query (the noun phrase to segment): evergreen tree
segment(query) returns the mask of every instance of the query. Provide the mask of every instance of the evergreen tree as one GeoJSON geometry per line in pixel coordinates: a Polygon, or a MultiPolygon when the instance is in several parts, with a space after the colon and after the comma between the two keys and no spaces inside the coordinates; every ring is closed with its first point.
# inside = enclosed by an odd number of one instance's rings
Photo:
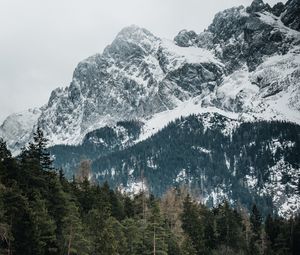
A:
{"type": "MultiPolygon", "coordinates": [[[[299,216],[289,219],[285,219],[268,216],[263,229],[262,224],[262,215],[254,205],[250,217],[241,211],[233,209],[227,201],[212,210],[193,201],[187,193],[176,190],[171,190],[161,199],[142,194],[136,195],[133,199],[127,195],[111,189],[107,183],[101,186],[95,184],[91,185],[87,178],[73,182],[66,180],[62,172],[58,173],[48,170],[38,152],[45,144],[36,139],[29,148],[25,149],[20,157],[12,158],[4,142],[0,142],[0,254],[44,255],[107,254],[141,255],[148,254],[188,255],[204,254],[299,254],[299,249],[300,223],[299,216]]],[[[39,130],[36,135],[41,138],[42,134],[39,130]]],[[[241,137],[251,137],[245,133],[241,137]]],[[[198,126],[196,122],[191,124],[198,126]]]]}
{"type": "Polygon", "coordinates": [[[125,217],[130,218],[132,218],[134,215],[134,206],[133,202],[129,196],[125,195],[124,202],[124,211],[125,217]]]}
{"type": "Polygon", "coordinates": [[[194,246],[193,247],[193,243],[190,237],[186,236],[183,241],[181,246],[182,254],[183,255],[196,255],[198,254],[194,246]]]}
{"type": "Polygon", "coordinates": [[[54,220],[50,218],[46,205],[46,201],[42,199],[37,195],[34,200],[31,204],[31,211],[32,223],[34,227],[33,233],[36,244],[35,254],[44,255],[53,254],[57,254],[56,241],[56,237],[55,233],[56,227],[54,220]]]}
{"type": "Polygon", "coordinates": [[[107,221],[106,222],[106,229],[113,232],[113,242],[117,243],[116,244],[116,254],[124,254],[126,250],[127,246],[127,244],[124,232],[125,231],[125,227],[116,219],[113,217],[109,217],[107,221]]]}
{"type": "Polygon", "coordinates": [[[160,209],[158,203],[154,199],[151,203],[150,215],[147,226],[145,234],[145,240],[146,248],[150,254],[152,249],[152,254],[167,254],[168,252],[167,239],[167,235],[165,227],[160,213],[160,209]]]}
{"type": "Polygon", "coordinates": [[[252,254],[258,254],[262,253],[261,248],[261,234],[262,218],[258,209],[256,205],[254,204],[251,211],[250,220],[252,232],[251,243],[252,250],[252,254]]]}
{"type": "Polygon", "coordinates": [[[48,139],[44,137],[43,131],[38,126],[36,132],[34,132],[33,137],[33,142],[29,143],[28,150],[28,157],[30,158],[38,164],[39,164],[40,168],[44,170],[51,170],[53,169],[52,164],[53,160],[51,158],[50,154],[47,149],[48,139]]]}
{"type": "Polygon", "coordinates": [[[108,220],[110,216],[110,212],[109,208],[103,209],[104,210],[95,209],[91,210],[88,215],[88,224],[93,242],[92,250],[94,255],[98,255],[113,254],[111,255],[117,254],[118,249],[117,236],[115,238],[112,223],[113,222],[108,220]]]}
{"type": "Polygon", "coordinates": [[[242,232],[242,219],[240,215],[234,210],[230,208],[229,204],[226,200],[224,203],[219,205],[215,212],[216,214],[216,225],[217,243],[223,247],[228,254],[231,250],[236,252],[243,248],[244,242],[242,232]]]}
{"type": "Polygon", "coordinates": [[[126,242],[127,246],[125,254],[128,255],[141,255],[140,251],[143,251],[143,231],[144,233],[143,223],[139,220],[135,220],[132,218],[126,218],[122,223],[124,227],[124,233],[126,238],[126,242]]]}
{"type": "Polygon", "coordinates": [[[73,201],[69,201],[66,205],[67,209],[67,213],[63,220],[63,248],[64,254],[70,255],[73,254],[88,255],[90,251],[90,240],[87,238],[86,229],[81,220],[78,207],[76,205],[73,201]]]}
{"type": "Polygon", "coordinates": [[[8,151],[6,143],[1,137],[0,140],[0,162],[8,158],[11,158],[11,154],[9,150],[8,151]]]}
{"type": "Polygon", "coordinates": [[[293,220],[291,244],[292,244],[292,254],[300,254],[300,241],[299,243],[300,237],[300,215],[296,216],[294,220],[293,220]]]}
{"type": "Polygon", "coordinates": [[[192,242],[192,246],[196,249],[197,253],[203,253],[205,249],[203,237],[204,237],[204,231],[203,226],[201,223],[201,221],[197,205],[193,202],[192,202],[191,198],[188,194],[183,203],[182,223],[182,227],[184,231],[189,237],[192,242]]]}
{"type": "Polygon", "coordinates": [[[5,187],[0,183],[0,254],[10,254],[11,252],[11,242],[13,241],[13,237],[11,231],[11,227],[8,223],[6,215],[6,211],[4,207],[3,198],[4,197],[2,197],[5,191],[5,187]]]}
{"type": "Polygon", "coordinates": [[[31,255],[36,249],[34,237],[34,225],[31,218],[31,213],[28,200],[15,185],[11,188],[9,188],[2,194],[3,198],[3,204],[6,209],[5,212],[4,218],[6,218],[8,223],[11,227],[11,231],[13,238],[10,245],[9,249],[12,254],[16,254],[31,255]]]}

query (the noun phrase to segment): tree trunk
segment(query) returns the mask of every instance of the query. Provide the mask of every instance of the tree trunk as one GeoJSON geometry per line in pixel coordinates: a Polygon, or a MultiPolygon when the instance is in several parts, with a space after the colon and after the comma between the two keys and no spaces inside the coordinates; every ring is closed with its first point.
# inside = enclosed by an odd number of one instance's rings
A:
{"type": "Polygon", "coordinates": [[[155,228],[155,224],[154,226],[154,231],[153,244],[153,255],[156,255],[156,241],[155,228]]]}
{"type": "Polygon", "coordinates": [[[73,229],[71,224],[70,235],[68,245],[68,250],[67,254],[70,255],[71,247],[72,239],[73,229]]]}

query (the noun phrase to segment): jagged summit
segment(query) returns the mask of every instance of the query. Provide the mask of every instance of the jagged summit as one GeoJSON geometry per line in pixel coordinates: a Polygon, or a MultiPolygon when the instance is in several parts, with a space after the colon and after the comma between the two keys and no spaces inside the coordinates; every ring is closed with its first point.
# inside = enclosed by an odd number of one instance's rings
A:
{"type": "Polygon", "coordinates": [[[270,5],[269,4],[265,4],[263,0],[253,0],[253,1],[250,6],[246,8],[247,12],[251,13],[254,12],[270,11],[271,9],[270,5]]]}
{"type": "Polygon", "coordinates": [[[120,38],[129,39],[127,38],[138,40],[142,39],[145,37],[150,37],[158,39],[151,33],[151,32],[144,28],[140,27],[136,25],[132,25],[125,27],[118,33],[116,37],[117,39],[120,38]]]}
{"type": "Polygon", "coordinates": [[[118,60],[123,59],[125,62],[127,58],[132,57],[136,57],[150,54],[157,49],[158,45],[160,39],[155,36],[147,30],[139,27],[135,25],[131,25],[131,26],[123,28],[117,35],[116,37],[110,45],[106,47],[102,55],[106,57],[111,57],[118,60]]]}
{"type": "MultiPolygon", "coordinates": [[[[298,9],[292,8],[299,2],[288,1],[281,10],[281,5],[276,5],[271,9],[265,8],[262,1],[254,1],[248,10],[242,6],[231,8],[217,14],[208,29],[200,34],[187,30],[180,31],[173,41],[160,39],[147,30],[134,25],[122,29],[110,45],[105,48],[102,54],[96,54],[80,62],[75,69],[69,86],[64,89],[60,88],[53,91],[46,106],[37,114],[28,128],[28,123],[23,123],[27,128],[23,128],[21,122],[17,137],[29,137],[35,125],[40,125],[52,144],[78,144],[88,132],[107,125],[113,125],[119,121],[131,119],[149,120],[156,114],[180,107],[188,101],[201,111],[208,111],[213,107],[240,115],[242,119],[256,118],[263,119],[277,118],[300,122],[298,99],[300,93],[297,84],[299,63],[297,62],[299,33],[285,24],[296,24],[282,21],[287,15],[291,16],[298,9]],[[272,13],[276,6],[277,16],[272,13]],[[278,107],[279,100],[282,107],[278,107]]],[[[9,125],[0,129],[0,134],[10,141],[9,125]]],[[[15,140],[7,142],[11,149],[16,150],[26,142],[16,145],[15,140]]]]}
{"type": "Polygon", "coordinates": [[[298,135],[300,120],[300,36],[297,10],[299,1],[290,0],[285,5],[277,4],[272,8],[259,1],[254,1],[248,9],[242,6],[231,8],[217,14],[209,27],[200,34],[187,30],[180,31],[173,41],[159,38],[147,30],[136,26],[130,26],[123,29],[103,52],[87,58],[78,64],[68,87],[55,89],[52,93],[47,104],[40,109],[12,115],[8,117],[0,128],[0,133],[16,156],[21,147],[30,141],[34,129],[39,125],[50,142],[52,152],[56,157],[56,166],[65,168],[71,177],[83,155],[93,160],[93,173],[99,181],[109,180],[114,187],[122,187],[128,190],[139,183],[140,174],[139,170],[142,165],[149,178],[149,188],[158,193],[163,192],[171,185],[186,184],[197,188],[204,183],[205,191],[202,195],[206,203],[221,201],[225,198],[229,201],[236,201],[243,197],[246,204],[256,198],[263,202],[271,201],[278,214],[285,217],[299,211],[300,196],[296,193],[299,177],[299,139],[298,135]]]}
{"type": "Polygon", "coordinates": [[[300,1],[298,0],[289,0],[282,11],[281,21],[287,26],[298,31],[300,31],[300,1]]]}

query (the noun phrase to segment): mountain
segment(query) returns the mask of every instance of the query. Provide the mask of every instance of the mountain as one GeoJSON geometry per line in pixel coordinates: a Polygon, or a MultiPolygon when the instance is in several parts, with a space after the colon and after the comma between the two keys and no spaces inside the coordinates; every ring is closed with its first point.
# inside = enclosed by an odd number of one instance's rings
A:
{"type": "Polygon", "coordinates": [[[205,31],[198,34],[194,31],[182,30],[171,40],[161,39],[145,29],[133,25],[123,29],[103,51],[80,62],[74,71],[72,81],[68,87],[54,89],[47,104],[38,109],[8,116],[0,128],[0,137],[4,138],[15,156],[30,139],[37,125],[43,130],[50,143],[50,150],[54,157],[56,166],[62,167],[71,178],[81,159],[91,159],[95,178],[101,182],[107,180],[114,186],[133,192],[140,188],[141,167],[147,179],[147,188],[158,196],[173,185],[187,184],[194,190],[199,190],[203,201],[214,204],[226,197],[233,203],[240,201],[248,206],[254,201],[283,216],[291,215],[299,209],[298,181],[300,174],[299,161],[300,87],[300,37],[299,0],[290,0],[285,4],[279,3],[272,7],[260,0],[254,0],[249,7],[238,6],[218,13],[205,31]]]}
{"type": "Polygon", "coordinates": [[[198,34],[192,31],[182,31],[171,41],[160,39],[145,29],[134,26],[124,28],[110,45],[106,47],[102,54],[97,54],[79,63],[74,72],[70,86],[54,90],[34,123],[21,123],[14,139],[10,139],[10,129],[14,121],[9,121],[15,117],[11,115],[1,127],[0,133],[8,142],[9,148],[16,152],[26,143],[26,139],[20,143],[18,137],[30,137],[34,126],[39,125],[44,131],[52,144],[80,144],[87,132],[106,126],[110,126],[119,121],[131,119],[149,119],[153,114],[176,108],[191,98],[204,109],[208,107],[215,107],[219,109],[240,114],[242,119],[283,119],[300,123],[299,110],[299,87],[297,83],[299,78],[299,32],[291,28],[298,28],[296,14],[299,9],[299,1],[288,1],[284,7],[278,4],[272,8],[260,1],[254,1],[249,8],[240,7],[232,8],[218,13],[206,31],[198,34]]]}
{"type": "Polygon", "coordinates": [[[225,199],[236,205],[238,202],[250,208],[254,201],[262,208],[264,215],[273,212],[285,217],[289,217],[300,210],[300,173],[299,169],[300,147],[300,126],[295,124],[275,121],[270,122],[264,121],[250,123],[246,122],[234,127],[236,121],[215,113],[207,113],[179,118],[147,140],[125,149],[116,151],[102,156],[93,162],[92,168],[96,178],[101,182],[108,181],[112,186],[124,188],[127,192],[132,192],[141,187],[142,177],[144,177],[146,185],[151,193],[160,196],[167,190],[174,186],[186,185],[191,190],[195,192],[201,201],[211,206],[216,206],[225,199]]]}

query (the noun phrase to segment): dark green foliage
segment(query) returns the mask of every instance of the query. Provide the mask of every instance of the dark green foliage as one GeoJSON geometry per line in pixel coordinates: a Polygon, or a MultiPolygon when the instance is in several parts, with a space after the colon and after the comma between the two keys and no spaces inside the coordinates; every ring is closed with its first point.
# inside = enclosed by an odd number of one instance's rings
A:
{"type": "Polygon", "coordinates": [[[1,137],[0,140],[0,160],[1,162],[11,157],[11,153],[10,152],[7,148],[6,143],[1,137]]]}
{"type": "MultiPolygon", "coordinates": [[[[269,213],[276,213],[272,200],[271,194],[258,195],[248,187],[245,176],[249,175],[258,180],[255,189],[259,189],[273,180],[269,169],[281,160],[295,169],[299,169],[300,149],[300,126],[292,123],[276,121],[269,122],[265,121],[250,123],[243,123],[233,130],[231,135],[225,135],[222,130],[228,119],[217,114],[212,117],[204,115],[194,115],[176,120],[150,138],[131,147],[102,155],[92,163],[92,170],[97,173],[102,173],[97,177],[100,184],[107,180],[112,187],[116,187],[122,184],[126,186],[130,178],[140,179],[142,170],[152,193],[159,197],[172,186],[185,184],[186,180],[178,183],[174,182],[183,169],[185,169],[186,179],[194,179],[190,184],[192,189],[197,190],[205,196],[220,186],[225,187],[224,192],[230,193],[232,201],[238,201],[250,211],[253,201],[262,209],[261,213],[264,217],[269,213]],[[294,145],[274,148],[274,143],[283,143],[288,142],[294,145]],[[203,122],[208,120],[212,123],[210,128],[206,128],[203,122]],[[114,175],[110,169],[114,169],[114,175]]],[[[281,178],[284,185],[292,184],[291,175],[287,173],[281,178]]],[[[209,201],[211,207],[216,201],[209,201]]]]}
{"type": "MultiPolygon", "coordinates": [[[[169,195],[170,199],[176,197],[177,205],[173,208],[175,212],[168,211],[168,216],[161,212],[163,205],[161,200],[152,195],[147,195],[143,192],[132,197],[111,189],[106,181],[102,186],[90,183],[86,178],[80,181],[75,179],[71,183],[66,179],[62,171],[53,171],[50,158],[46,148],[46,143],[41,132],[37,131],[33,142],[25,149],[20,157],[12,158],[3,141],[0,142],[0,254],[21,255],[82,255],[86,254],[117,255],[142,255],[146,254],[183,255],[214,254],[278,254],[299,254],[300,221],[298,216],[289,220],[268,216],[265,224],[256,205],[247,219],[251,226],[249,230],[253,249],[248,250],[248,244],[244,232],[247,226],[239,211],[233,208],[226,201],[212,209],[198,203],[189,195],[185,196],[173,189],[174,196],[169,195]],[[170,224],[170,217],[179,211],[180,225],[175,227],[170,224]]],[[[197,122],[191,121],[191,125],[198,126],[197,122]]]]}
{"type": "Polygon", "coordinates": [[[91,132],[86,135],[81,145],[80,146],[60,145],[56,145],[50,148],[49,149],[50,153],[55,156],[54,166],[59,168],[63,167],[63,168],[68,178],[72,177],[73,172],[78,166],[81,160],[88,159],[92,160],[96,159],[100,156],[122,149],[124,145],[129,145],[133,141],[138,138],[140,133],[142,124],[137,121],[123,121],[117,123],[115,127],[104,127],[91,132]]]}
{"type": "Polygon", "coordinates": [[[252,231],[253,235],[252,233],[250,244],[252,248],[252,254],[258,254],[260,249],[259,247],[261,246],[261,234],[262,218],[258,209],[256,205],[253,205],[251,212],[250,219],[251,227],[252,231]]]}
{"type": "Polygon", "coordinates": [[[192,242],[192,245],[199,254],[205,250],[203,239],[204,241],[204,232],[203,225],[201,219],[199,210],[197,205],[193,202],[192,201],[190,196],[188,195],[184,201],[183,205],[182,222],[182,227],[185,232],[189,235],[192,242]]]}

